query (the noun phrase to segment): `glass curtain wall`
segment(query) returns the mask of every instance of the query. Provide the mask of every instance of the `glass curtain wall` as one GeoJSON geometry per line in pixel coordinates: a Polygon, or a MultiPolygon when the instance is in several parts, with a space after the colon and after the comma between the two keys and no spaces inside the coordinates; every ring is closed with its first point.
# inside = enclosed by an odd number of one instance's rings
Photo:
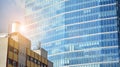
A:
{"type": "Polygon", "coordinates": [[[119,58],[120,57],[119,52],[119,8],[118,10],[120,1],[114,0],[26,0],[26,21],[27,35],[32,41],[32,45],[34,50],[35,49],[39,46],[37,46],[38,42],[41,42],[41,46],[47,50],[49,59],[54,63],[54,67],[120,67],[119,58]]]}

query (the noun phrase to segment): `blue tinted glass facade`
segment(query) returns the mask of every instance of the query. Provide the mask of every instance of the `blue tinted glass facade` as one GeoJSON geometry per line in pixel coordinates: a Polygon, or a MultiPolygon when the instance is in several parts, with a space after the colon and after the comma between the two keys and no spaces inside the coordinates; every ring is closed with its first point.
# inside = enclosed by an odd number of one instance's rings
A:
{"type": "Polygon", "coordinates": [[[120,59],[119,46],[120,45],[119,40],[119,17],[120,13],[119,4],[119,0],[34,0],[27,0],[26,3],[26,22],[28,30],[27,33],[29,38],[31,38],[32,42],[34,48],[36,48],[36,43],[40,41],[43,48],[45,48],[48,52],[48,56],[50,60],[54,63],[54,67],[120,67],[120,62],[119,64],[120,59]]]}

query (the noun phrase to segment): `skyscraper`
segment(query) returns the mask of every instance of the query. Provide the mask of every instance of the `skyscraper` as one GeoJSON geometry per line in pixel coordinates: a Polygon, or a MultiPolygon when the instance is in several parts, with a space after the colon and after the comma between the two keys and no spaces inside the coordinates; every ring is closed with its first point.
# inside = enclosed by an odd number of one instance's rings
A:
{"type": "Polygon", "coordinates": [[[41,42],[41,46],[47,50],[49,55],[48,55],[50,60],[54,63],[54,67],[120,67],[120,53],[119,44],[120,46],[119,39],[119,25],[120,5],[119,7],[120,1],[118,0],[26,0],[26,23],[27,33],[28,37],[34,42],[32,42],[34,49],[36,45],[34,45],[35,43],[40,42],[41,42]]]}

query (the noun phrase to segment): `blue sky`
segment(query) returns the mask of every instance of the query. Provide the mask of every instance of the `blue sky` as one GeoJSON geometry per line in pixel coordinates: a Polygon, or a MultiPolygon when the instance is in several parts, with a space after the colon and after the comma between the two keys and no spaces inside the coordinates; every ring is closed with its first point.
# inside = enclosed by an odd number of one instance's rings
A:
{"type": "Polygon", "coordinates": [[[23,1],[25,0],[0,0],[0,33],[7,32],[8,30],[8,25],[13,22],[16,21],[24,22],[24,2],[23,1]]]}

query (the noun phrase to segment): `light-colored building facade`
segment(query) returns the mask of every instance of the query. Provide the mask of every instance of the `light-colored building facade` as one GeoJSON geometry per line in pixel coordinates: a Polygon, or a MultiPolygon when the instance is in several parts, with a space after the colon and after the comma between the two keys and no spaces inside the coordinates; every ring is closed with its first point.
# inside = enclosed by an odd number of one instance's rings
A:
{"type": "Polygon", "coordinates": [[[48,53],[45,49],[41,48],[40,49],[32,50],[45,58],[49,57],[48,56],[48,53]]]}
{"type": "Polygon", "coordinates": [[[11,46],[16,46],[17,44],[17,48],[19,49],[17,49],[18,53],[18,60],[19,64],[18,62],[18,67],[25,66],[26,66],[26,55],[27,57],[26,53],[27,55],[26,49],[30,49],[31,47],[31,41],[29,40],[25,37],[19,33],[15,32],[17,33],[11,33],[9,36],[9,41],[10,45],[9,43],[10,46],[8,47],[12,47],[9,49],[11,49],[15,48],[11,46]],[[15,43],[16,41],[16,45],[15,43]]]}
{"type": "Polygon", "coordinates": [[[24,37],[24,36],[17,32],[15,32],[8,35],[8,34],[3,35],[5,34],[0,34],[0,54],[1,52],[0,57],[0,67],[49,67],[48,64],[48,60],[46,56],[44,58],[44,54],[43,56],[38,54],[38,53],[35,52],[31,50],[31,41],[24,37]]]}
{"type": "MultiPolygon", "coordinates": [[[[41,48],[40,49],[32,50],[43,57],[47,59],[48,57],[48,53],[45,49],[41,48]]],[[[48,60],[47,64],[48,62],[48,67],[53,67],[53,63],[52,62],[48,60]]]]}
{"type": "MultiPolygon", "coordinates": [[[[2,67],[6,67],[7,58],[7,54],[8,44],[8,38],[0,37],[0,54],[1,52],[0,57],[0,66],[2,67]]],[[[2,34],[1,36],[3,36],[2,34]]]]}

